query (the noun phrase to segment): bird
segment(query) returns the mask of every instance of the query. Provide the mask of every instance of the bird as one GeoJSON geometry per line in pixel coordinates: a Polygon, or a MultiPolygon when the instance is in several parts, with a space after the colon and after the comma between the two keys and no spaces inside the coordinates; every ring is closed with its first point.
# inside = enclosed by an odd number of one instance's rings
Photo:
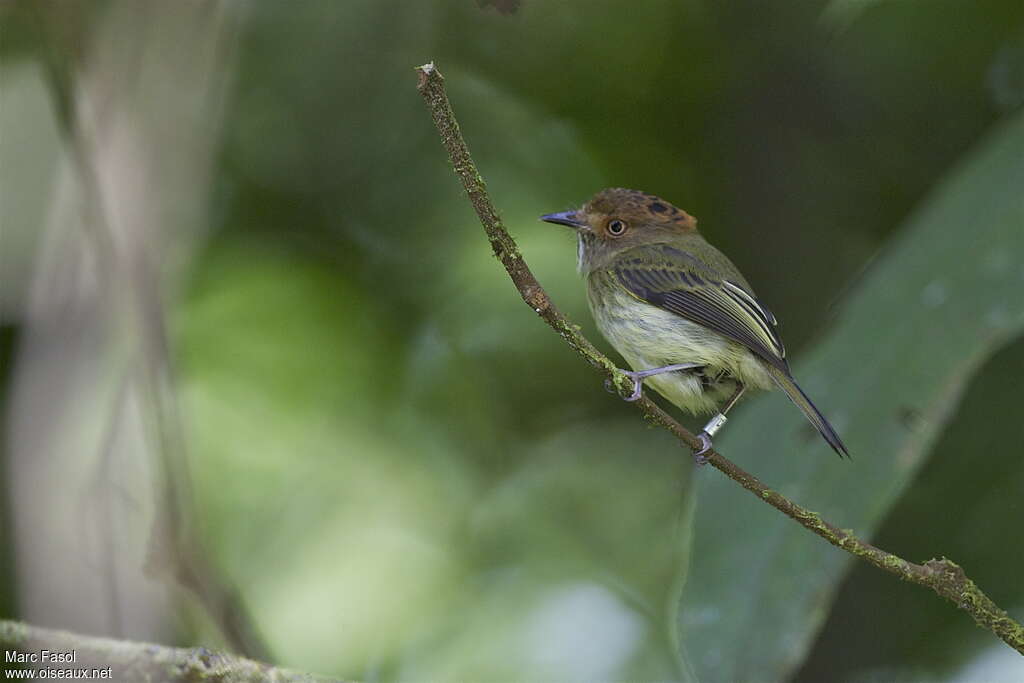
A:
{"type": "Polygon", "coordinates": [[[698,435],[702,447],[693,454],[702,465],[715,435],[727,421],[726,414],[748,390],[782,390],[841,458],[850,454],[835,430],[794,379],[773,313],[759,298],[735,265],[698,232],[696,218],[654,194],[623,188],[610,188],[600,191],[578,209],[543,215],[540,220],[574,229],[578,239],[577,265],[587,284],[588,303],[599,331],[633,369],[622,371],[635,382],[630,402],[641,398],[645,381],[678,408],[695,415],[714,414],[698,435]]]}

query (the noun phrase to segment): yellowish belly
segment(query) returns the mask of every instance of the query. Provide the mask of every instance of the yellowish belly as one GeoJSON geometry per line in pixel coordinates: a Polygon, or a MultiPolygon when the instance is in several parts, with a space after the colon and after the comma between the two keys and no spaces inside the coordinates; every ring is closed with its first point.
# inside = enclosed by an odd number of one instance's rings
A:
{"type": "Polygon", "coordinates": [[[761,361],[745,347],[711,330],[665,310],[638,300],[621,288],[606,289],[609,293],[599,298],[591,285],[588,298],[597,326],[608,341],[623,357],[633,370],[644,370],[679,363],[697,363],[705,367],[702,372],[680,371],[651,376],[645,382],[678,407],[694,414],[712,413],[732,394],[740,381],[749,389],[765,389],[773,387],[771,377],[761,361]]]}

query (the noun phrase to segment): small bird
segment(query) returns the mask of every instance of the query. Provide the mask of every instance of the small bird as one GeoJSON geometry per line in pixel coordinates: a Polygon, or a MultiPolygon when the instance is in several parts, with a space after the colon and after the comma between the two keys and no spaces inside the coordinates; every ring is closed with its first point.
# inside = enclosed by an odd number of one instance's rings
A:
{"type": "Polygon", "coordinates": [[[639,400],[645,380],[676,406],[693,414],[716,413],[698,436],[703,447],[694,454],[700,464],[712,446],[712,438],[726,422],[726,414],[747,389],[781,388],[841,457],[849,453],[834,429],[797,384],[792,375],[774,315],[759,299],[733,263],[699,234],[693,216],[654,195],[621,187],[600,191],[580,209],[544,215],[541,220],[573,228],[578,235],[578,268],[587,280],[589,304],[599,330],[634,370],[624,372],[634,380],[634,392],[627,400],[639,400]]]}

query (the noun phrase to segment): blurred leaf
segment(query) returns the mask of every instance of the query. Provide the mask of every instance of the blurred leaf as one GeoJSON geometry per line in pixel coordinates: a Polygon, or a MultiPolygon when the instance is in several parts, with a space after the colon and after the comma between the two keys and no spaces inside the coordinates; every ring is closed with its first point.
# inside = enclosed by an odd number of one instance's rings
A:
{"type": "MultiPolygon", "coordinates": [[[[1018,445],[1024,444],[1024,420],[1020,419],[1020,379],[1024,370],[1024,337],[993,356],[971,382],[956,418],[941,438],[927,464],[891,511],[873,541],[914,561],[943,554],[960,562],[971,577],[998,604],[1024,619],[1024,562],[1016,552],[1008,551],[1007,540],[1019,536],[1024,508],[1024,462],[1018,445]]],[[[964,681],[1019,681],[1024,679],[1024,659],[929,591],[910,588],[865,563],[857,563],[843,584],[827,622],[797,680],[804,683],[826,680],[846,680],[883,669],[901,680],[948,679],[953,669],[993,648],[1011,655],[1005,674],[964,676],[964,681]],[[866,603],[864,595],[876,596],[866,603]]]]}
{"type": "Polygon", "coordinates": [[[453,450],[441,430],[406,419],[390,404],[387,381],[393,374],[394,338],[364,297],[355,292],[342,274],[271,250],[229,241],[212,249],[176,323],[181,354],[183,403],[189,427],[199,517],[216,553],[215,561],[233,575],[282,661],[301,668],[359,673],[382,651],[393,651],[404,638],[412,638],[431,613],[445,607],[436,603],[459,573],[449,539],[459,525],[470,482],[453,462],[453,450]]]}
{"type": "Polygon", "coordinates": [[[681,460],[672,440],[654,430],[629,429],[630,419],[573,425],[517,454],[521,467],[480,503],[474,522],[481,541],[493,549],[488,555],[502,562],[522,561],[524,552],[540,558],[557,558],[555,564],[570,565],[611,578],[625,587],[652,614],[662,617],[667,604],[666,592],[687,556],[689,540],[688,496],[689,464],[681,460]],[[594,496],[603,489],[608,497],[594,496]]]}
{"type": "Polygon", "coordinates": [[[831,0],[821,12],[820,19],[823,24],[836,31],[842,31],[848,28],[868,9],[883,0],[831,0]]]}
{"type": "MultiPolygon", "coordinates": [[[[846,440],[854,460],[838,462],[781,395],[759,401],[737,417],[720,441],[721,450],[762,476],[764,481],[833,522],[868,537],[910,480],[949,420],[966,383],[991,353],[1020,331],[1024,321],[1024,236],[1024,115],[999,126],[935,191],[868,271],[831,332],[797,368],[796,376],[846,440]]],[[[785,679],[800,661],[827,614],[834,592],[851,559],[713,473],[704,471],[692,573],[682,606],[684,641],[698,672],[710,680],[785,679]]]]}
{"type": "Polygon", "coordinates": [[[511,456],[520,465],[477,504],[473,517],[474,554],[482,564],[473,576],[472,592],[462,595],[467,604],[449,606],[450,618],[409,653],[401,680],[688,680],[689,672],[676,663],[675,608],[688,560],[692,511],[689,482],[690,468],[671,438],[657,430],[639,430],[633,417],[572,425],[537,443],[526,444],[511,456]]]}
{"type": "Polygon", "coordinates": [[[987,83],[993,102],[1000,111],[1008,112],[1024,105],[1024,31],[1014,39],[1006,41],[997,52],[988,71],[987,83]]]}
{"type": "Polygon", "coordinates": [[[478,6],[484,9],[488,7],[493,6],[498,13],[508,15],[516,13],[521,8],[522,0],[477,0],[478,6]]]}
{"type": "MultiPolygon", "coordinates": [[[[449,604],[449,619],[435,626],[433,637],[412,652],[398,673],[386,679],[404,681],[520,681],[547,680],[577,683],[626,678],[620,673],[644,655],[652,655],[650,644],[661,640],[634,606],[607,586],[592,580],[563,577],[560,581],[536,572],[527,567],[493,573],[480,583],[471,599],[449,604]]],[[[661,655],[661,666],[645,680],[672,680],[671,664],[666,661],[663,649],[654,653],[661,655]]]]}
{"type": "Polygon", "coordinates": [[[8,134],[0,135],[0,205],[2,212],[0,231],[0,321],[19,320],[29,298],[29,285],[32,269],[38,258],[37,252],[48,211],[52,211],[52,198],[49,194],[61,150],[58,127],[47,88],[46,74],[36,63],[13,61],[0,65],[0,81],[3,85],[3,105],[0,109],[0,130],[8,134]]]}

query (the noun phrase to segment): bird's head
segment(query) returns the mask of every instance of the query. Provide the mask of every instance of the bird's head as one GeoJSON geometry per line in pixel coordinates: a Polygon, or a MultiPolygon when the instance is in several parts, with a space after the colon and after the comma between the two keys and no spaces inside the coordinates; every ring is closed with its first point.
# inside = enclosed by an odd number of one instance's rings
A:
{"type": "Polygon", "coordinates": [[[621,188],[609,188],[599,192],[579,209],[544,215],[541,220],[573,228],[579,236],[579,269],[585,273],[606,264],[621,252],[640,245],[667,242],[682,235],[696,232],[696,220],[684,211],[652,194],[621,188]]]}

